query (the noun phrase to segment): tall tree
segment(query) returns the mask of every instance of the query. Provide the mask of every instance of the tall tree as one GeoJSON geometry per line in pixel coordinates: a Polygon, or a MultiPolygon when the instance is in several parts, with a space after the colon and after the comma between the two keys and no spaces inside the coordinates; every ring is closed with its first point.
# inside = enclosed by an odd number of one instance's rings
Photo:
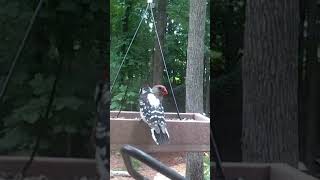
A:
{"type": "MultiPolygon", "coordinates": [[[[159,40],[163,51],[166,30],[167,18],[166,10],[167,4],[167,0],[162,0],[160,1],[156,1],[156,9],[157,9],[155,18],[157,23],[157,31],[159,36],[159,40]]],[[[163,64],[160,49],[157,37],[155,37],[155,41],[154,44],[155,50],[153,56],[152,62],[153,76],[153,84],[160,84],[161,82],[162,77],[163,73],[163,64]]]]}
{"type": "Polygon", "coordinates": [[[253,162],[285,162],[297,167],[298,161],[298,91],[297,93],[298,85],[298,45],[299,23],[299,0],[293,0],[273,1],[253,0],[248,0],[246,10],[245,38],[244,43],[244,56],[242,62],[243,94],[243,160],[253,162]]]}
{"type": "MultiPolygon", "coordinates": [[[[186,86],[186,112],[202,113],[204,111],[203,102],[203,82],[204,60],[204,39],[205,31],[206,9],[206,0],[190,0],[189,21],[188,43],[187,54],[186,86]]],[[[203,180],[203,153],[197,153],[191,152],[187,154],[187,160],[186,177],[191,180],[203,180]]]]}
{"type": "Polygon", "coordinates": [[[317,0],[308,0],[307,3],[307,36],[306,43],[307,41],[306,54],[306,94],[305,98],[306,103],[305,110],[306,114],[305,125],[305,158],[307,166],[310,170],[314,170],[318,167],[314,162],[318,148],[317,145],[319,141],[319,134],[317,130],[319,126],[319,122],[320,114],[318,108],[320,104],[320,92],[319,94],[320,86],[320,64],[318,60],[317,53],[318,44],[319,40],[319,29],[317,29],[317,4],[317,0]]]}
{"type": "MultiPolygon", "coordinates": [[[[130,39],[128,34],[129,30],[129,20],[132,7],[132,1],[127,1],[125,5],[124,16],[122,20],[122,30],[123,34],[125,34],[126,39],[130,39]]],[[[128,47],[126,46],[128,46],[125,42],[122,46],[122,53],[125,54],[128,47]]]]}

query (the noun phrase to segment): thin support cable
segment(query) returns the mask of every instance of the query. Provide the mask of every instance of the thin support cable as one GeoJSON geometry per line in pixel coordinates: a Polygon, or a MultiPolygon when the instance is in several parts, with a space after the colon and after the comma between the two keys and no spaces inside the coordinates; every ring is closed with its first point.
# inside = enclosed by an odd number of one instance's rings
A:
{"type": "Polygon", "coordinates": [[[175,97],[172,86],[170,81],[170,77],[169,76],[167,67],[165,61],[161,45],[159,37],[157,30],[156,23],[154,17],[152,8],[150,7],[151,14],[154,26],[157,39],[159,46],[159,47],[161,54],[162,59],[165,69],[169,84],[172,94],[176,108],[179,119],[181,120],[181,117],[180,116],[178,107],[175,97]]]}
{"type": "Polygon", "coordinates": [[[144,20],[145,16],[146,13],[149,7],[149,3],[148,3],[143,15],[142,16],[141,20],[137,28],[131,41],[128,48],[122,61],[119,68],[114,80],[110,89],[110,93],[112,93],[112,90],[119,75],[121,69],[127,56],[127,55],[134,40],[141,25],[143,20],[144,20]]]}
{"type": "Polygon", "coordinates": [[[124,96],[121,100],[120,107],[119,111],[116,117],[118,118],[120,113],[121,113],[124,101],[127,99],[127,95],[126,97],[128,91],[128,87],[129,87],[127,84],[125,91],[124,96]]]}
{"type": "Polygon", "coordinates": [[[213,146],[213,151],[214,151],[213,155],[216,163],[216,171],[215,175],[217,180],[225,180],[225,176],[223,171],[221,158],[219,152],[218,153],[218,148],[215,141],[213,134],[212,128],[210,128],[210,132],[211,142],[213,146]]]}
{"type": "Polygon", "coordinates": [[[16,66],[16,64],[21,54],[27,40],[29,36],[34,23],[37,16],[38,15],[43,3],[43,0],[39,0],[39,2],[30,21],[23,39],[21,43],[12,63],[8,74],[6,78],[2,90],[1,88],[0,98],[0,102],[2,102],[2,98],[3,99],[8,86],[10,80],[14,72],[14,70],[16,66]]]}

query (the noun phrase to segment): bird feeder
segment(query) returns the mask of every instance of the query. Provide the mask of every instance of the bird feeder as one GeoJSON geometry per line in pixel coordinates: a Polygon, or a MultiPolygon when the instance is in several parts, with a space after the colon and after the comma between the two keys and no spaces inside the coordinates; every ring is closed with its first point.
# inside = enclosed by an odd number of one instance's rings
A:
{"type": "Polygon", "coordinates": [[[182,121],[178,118],[176,113],[165,113],[165,118],[167,122],[167,127],[169,132],[170,138],[169,144],[160,145],[156,145],[151,136],[150,128],[142,121],[140,121],[140,116],[139,112],[129,111],[122,111],[118,116],[118,111],[111,111],[110,116],[110,134],[111,150],[119,150],[123,145],[128,144],[133,145],[141,149],[146,152],[210,152],[210,119],[202,114],[196,113],[180,113],[182,121]]]}

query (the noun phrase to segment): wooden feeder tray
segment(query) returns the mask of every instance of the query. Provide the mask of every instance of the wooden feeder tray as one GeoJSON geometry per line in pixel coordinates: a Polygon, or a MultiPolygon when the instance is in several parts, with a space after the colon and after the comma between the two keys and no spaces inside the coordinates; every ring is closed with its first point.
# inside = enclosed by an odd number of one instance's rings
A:
{"type": "Polygon", "coordinates": [[[181,120],[178,118],[177,113],[165,113],[165,117],[167,122],[170,139],[169,144],[157,146],[151,137],[151,133],[149,128],[144,122],[140,121],[140,113],[132,111],[121,111],[117,119],[118,111],[111,111],[110,116],[110,132],[111,150],[118,150],[125,144],[132,145],[146,152],[210,152],[210,119],[202,114],[196,113],[180,113],[181,120]]]}

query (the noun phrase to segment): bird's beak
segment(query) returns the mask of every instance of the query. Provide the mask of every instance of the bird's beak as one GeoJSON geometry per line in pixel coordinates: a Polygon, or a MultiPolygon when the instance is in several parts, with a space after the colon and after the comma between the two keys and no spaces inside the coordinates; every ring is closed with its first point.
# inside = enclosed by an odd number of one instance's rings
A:
{"type": "Polygon", "coordinates": [[[164,91],[162,93],[163,97],[164,96],[168,95],[168,92],[165,88],[164,91]]]}

